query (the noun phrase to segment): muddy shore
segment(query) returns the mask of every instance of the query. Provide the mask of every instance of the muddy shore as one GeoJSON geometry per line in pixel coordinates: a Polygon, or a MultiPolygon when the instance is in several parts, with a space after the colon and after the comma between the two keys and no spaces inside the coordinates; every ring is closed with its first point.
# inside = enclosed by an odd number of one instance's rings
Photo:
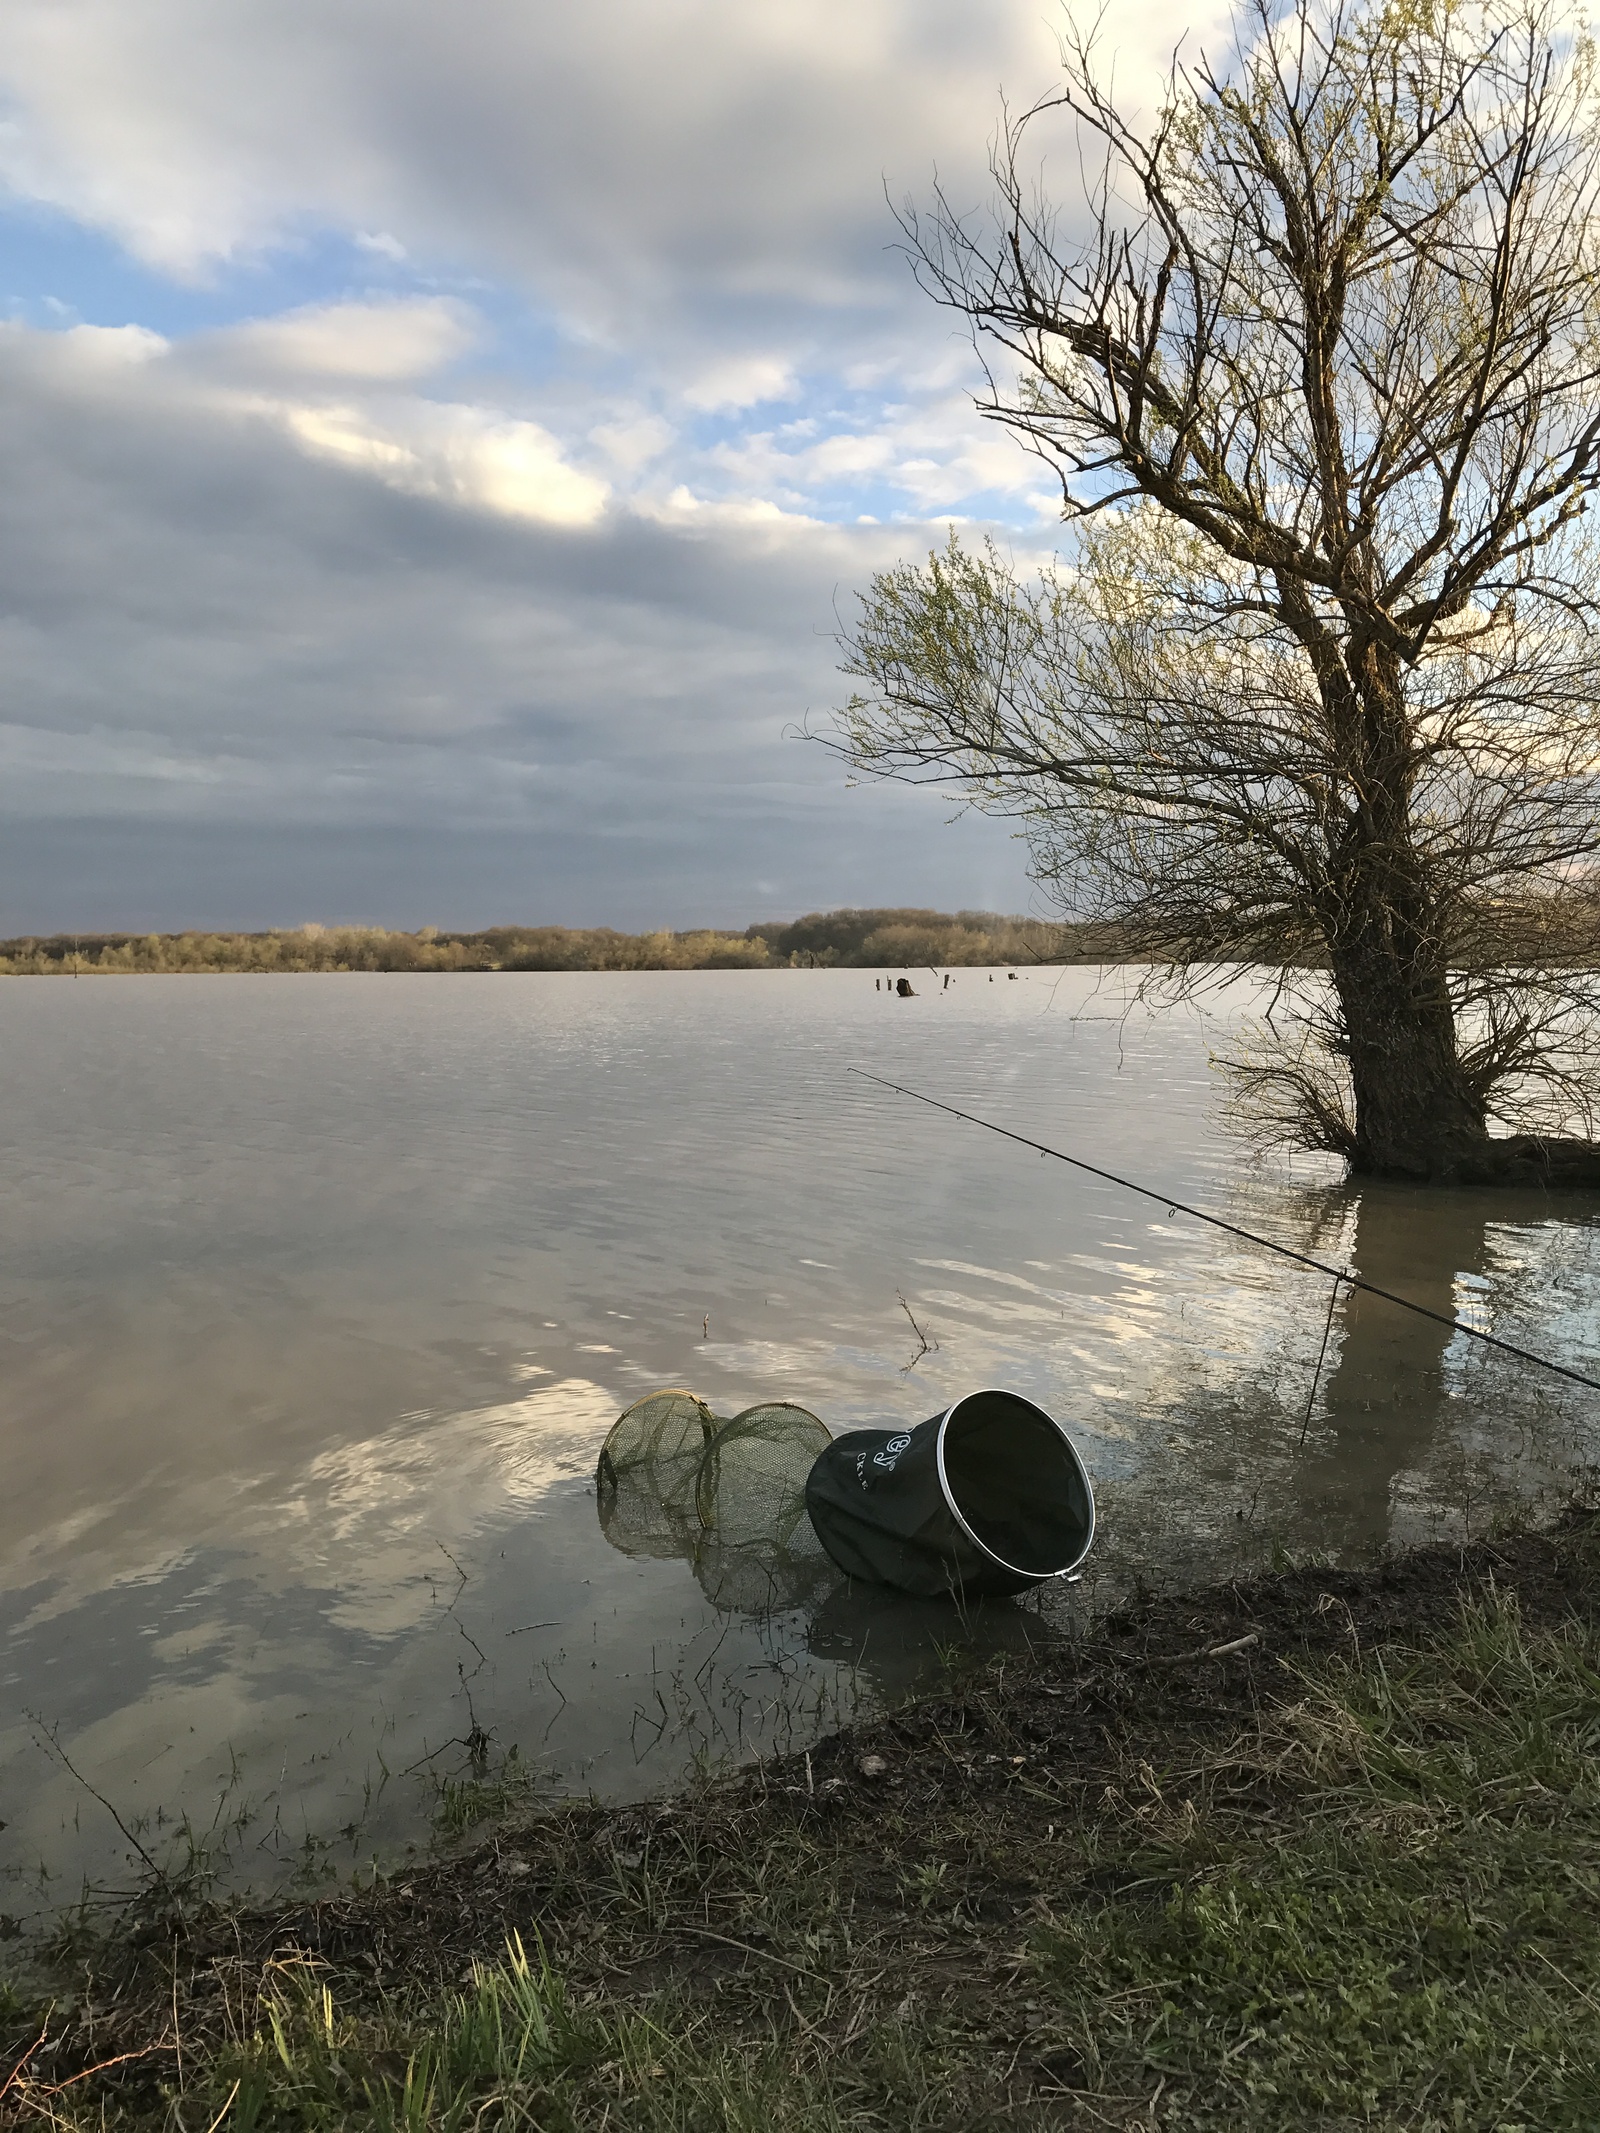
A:
{"type": "Polygon", "coordinates": [[[608,1811],[585,1805],[485,1822],[448,1853],[310,1900],[213,1905],[155,1881],[113,1917],[83,1917],[13,1971],[4,1999],[4,2112],[23,2123],[204,2129],[354,2125],[697,2128],[1395,2125],[1572,2128],[1600,2123],[1600,1516],[1577,1508],[1550,1530],[1406,1552],[1368,1571],[1301,1567],[1122,1608],[1076,1646],[951,1677],[947,1692],[668,1802],[608,1811]]]}

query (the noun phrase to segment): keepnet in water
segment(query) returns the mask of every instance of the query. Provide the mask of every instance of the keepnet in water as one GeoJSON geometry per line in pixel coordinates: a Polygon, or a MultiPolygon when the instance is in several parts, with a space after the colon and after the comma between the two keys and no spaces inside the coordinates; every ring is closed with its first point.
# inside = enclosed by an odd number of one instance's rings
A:
{"type": "Polygon", "coordinates": [[[724,1611],[760,1616],[812,1603],[835,1576],[806,1516],[806,1475],[829,1435],[818,1417],[790,1402],[762,1402],[724,1420],[688,1389],[665,1389],[636,1401],[617,1419],[599,1455],[596,1496],[600,1527],[612,1545],[630,1556],[686,1559],[713,1605],[724,1611]]]}
{"type": "Polygon", "coordinates": [[[909,1430],[860,1430],[841,1435],[818,1456],[806,1483],[806,1506],[817,1535],[835,1563],[850,1575],[923,1596],[952,1593],[970,1598],[1014,1593],[1074,1569],[1088,1553],[1094,1530],[1093,1490],[1075,1449],[1054,1419],[1030,1401],[1000,1389],[967,1395],[944,1412],[909,1430]]]}

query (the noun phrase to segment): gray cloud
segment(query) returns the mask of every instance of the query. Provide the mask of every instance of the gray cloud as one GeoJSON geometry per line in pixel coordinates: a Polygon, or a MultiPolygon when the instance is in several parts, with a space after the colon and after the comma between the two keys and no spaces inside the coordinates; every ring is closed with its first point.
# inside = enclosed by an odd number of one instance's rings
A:
{"type": "Polygon", "coordinates": [[[0,494],[4,727],[0,734],[0,926],[287,922],[328,914],[463,923],[508,916],[688,924],[846,900],[1017,901],[1025,893],[1016,849],[993,824],[947,834],[938,803],[880,790],[844,794],[839,766],[784,730],[839,695],[828,632],[834,594],[930,529],[840,528],[792,522],[669,525],[618,509],[574,530],[395,492],[365,472],[308,457],[267,417],[167,388],[159,362],[65,358],[49,337],[13,332],[0,346],[0,446],[11,475],[0,494]]]}
{"type": "MultiPolygon", "coordinates": [[[[1037,466],[971,414],[972,356],[894,258],[883,189],[926,193],[936,166],[956,202],[980,201],[1000,85],[1026,99],[1052,80],[1055,25],[1033,0],[617,0],[579,9],[482,0],[466,15],[419,0],[12,0],[0,66],[0,184],[110,236],[174,284],[212,280],[230,322],[171,345],[119,312],[69,332],[0,331],[0,927],[273,922],[339,915],[461,924],[506,916],[687,924],[849,901],[1025,904],[1021,853],[1003,829],[900,791],[845,791],[840,766],[783,733],[841,693],[828,636],[834,605],[879,566],[942,538],[941,513],[1007,511],[1030,544],[1050,513],[1037,466]],[[370,265],[375,288],[331,289],[314,262],[324,239],[370,265]],[[251,259],[273,262],[276,316],[250,317],[251,259]]],[[[1106,30],[1124,89],[1154,84],[1172,32],[1150,0],[1125,0],[1106,30]]]]}
{"type": "Polygon", "coordinates": [[[483,0],[468,22],[423,0],[344,0],[332,6],[241,5],[221,12],[199,0],[151,0],[132,15],[115,0],[22,0],[9,19],[7,62],[18,118],[3,155],[14,185],[115,230],[146,257],[184,272],[276,238],[300,216],[377,227],[389,238],[546,289],[592,328],[629,345],[678,323],[712,292],[783,335],[783,314],[881,300],[882,182],[920,185],[937,160],[959,184],[975,185],[1001,79],[1026,97],[1049,81],[1055,39],[1041,10],[1009,0],[923,0],[917,5],[835,0],[760,8],[713,0],[665,10],[651,0],[614,0],[603,8],[529,8],[520,0],[483,0]]]}
{"type": "MultiPolygon", "coordinates": [[[[610,0],[600,7],[529,7],[524,0],[481,0],[467,20],[426,0],[246,0],[222,10],[202,0],[14,0],[1,67],[12,88],[13,124],[0,139],[0,170],[19,191],[114,231],[146,259],[190,275],[318,224],[366,230],[375,246],[472,267],[552,303],[570,323],[644,367],[663,366],[683,382],[737,345],[788,359],[837,354],[842,313],[851,336],[871,336],[873,318],[916,308],[903,268],[889,257],[883,191],[924,193],[936,168],[958,201],[980,200],[1001,88],[1019,106],[1055,80],[1058,20],[1032,0],[783,0],[758,8],[739,0],[610,0]]],[[[1148,0],[1123,0],[1103,30],[1123,91],[1155,100],[1175,36],[1196,42],[1225,12],[1213,5],[1182,29],[1148,0]]]]}

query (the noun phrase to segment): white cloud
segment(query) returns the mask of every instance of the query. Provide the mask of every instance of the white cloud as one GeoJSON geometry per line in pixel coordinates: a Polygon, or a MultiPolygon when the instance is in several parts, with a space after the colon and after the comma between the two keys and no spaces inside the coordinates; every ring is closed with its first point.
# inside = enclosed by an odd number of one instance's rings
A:
{"type": "Polygon", "coordinates": [[[389,404],[383,414],[352,406],[287,405],[276,410],[295,439],[311,453],[369,474],[401,491],[568,528],[591,525],[603,512],[610,491],[602,481],[567,464],[556,440],[536,423],[499,416],[484,408],[417,401],[389,404]]]}
{"type": "MultiPolygon", "coordinates": [[[[310,306],[195,338],[177,347],[145,329],[78,326],[51,336],[20,335],[47,359],[59,354],[91,375],[156,365],[164,403],[198,414],[206,408],[265,416],[306,451],[405,492],[499,515],[570,527],[591,525],[605,508],[610,492],[607,481],[572,464],[551,431],[533,420],[493,406],[381,391],[382,387],[423,379],[463,353],[477,337],[478,323],[469,309],[452,301],[429,299],[310,306]],[[337,383],[358,390],[336,399],[313,396],[316,385],[337,383]]],[[[649,435],[647,423],[633,442],[641,451],[649,435]]]]}
{"type": "Polygon", "coordinates": [[[747,355],[716,362],[684,388],[683,397],[689,406],[703,411],[742,410],[761,403],[791,397],[797,389],[792,364],[788,359],[767,355],[747,355]]]}
{"type": "MultiPolygon", "coordinates": [[[[977,496],[996,495],[1025,501],[1030,514],[1045,486],[1039,465],[1003,433],[980,422],[967,395],[947,395],[937,400],[879,410],[874,427],[828,431],[816,422],[796,423],[775,431],[755,432],[713,448],[708,458],[737,489],[780,496],[796,502],[868,484],[900,492],[910,510],[942,515],[977,496]]],[[[1050,508],[1059,508],[1059,496],[1050,497],[1050,508]]]]}
{"type": "Polygon", "coordinates": [[[432,375],[473,347],[481,329],[467,305],[445,299],[403,299],[314,305],[249,322],[199,338],[189,346],[196,361],[208,367],[272,375],[305,375],[395,383],[432,375]]]}
{"type": "Polygon", "coordinates": [[[65,330],[60,337],[66,348],[75,356],[91,364],[129,365],[145,363],[168,352],[170,344],[162,335],[135,324],[113,327],[79,324],[65,330]]]}
{"type": "Polygon", "coordinates": [[[825,522],[788,509],[768,497],[703,498],[681,483],[661,498],[641,499],[638,509],[656,522],[690,528],[773,528],[783,526],[820,526],[825,522]]]}
{"type": "Polygon", "coordinates": [[[619,471],[632,475],[660,457],[674,441],[675,433],[671,425],[658,416],[641,415],[599,424],[589,432],[590,440],[619,471]]]}
{"type": "Polygon", "coordinates": [[[449,409],[447,415],[458,419],[442,455],[461,497],[503,513],[566,526],[591,525],[604,508],[609,492],[605,483],[566,464],[555,439],[533,422],[485,419],[478,409],[449,409]]]}

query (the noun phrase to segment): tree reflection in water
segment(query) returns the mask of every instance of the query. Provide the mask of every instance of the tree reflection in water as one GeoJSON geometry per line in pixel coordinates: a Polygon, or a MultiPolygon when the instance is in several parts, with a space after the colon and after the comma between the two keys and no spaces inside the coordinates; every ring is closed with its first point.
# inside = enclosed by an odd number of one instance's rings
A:
{"type": "MultiPolygon", "coordinates": [[[[1491,1355],[1467,1336],[1363,1291],[1345,1289],[1335,1313],[1332,1364],[1317,1395],[1304,1448],[1296,1461],[1293,1493],[1297,1524],[1315,1546],[1335,1553],[1367,1548],[1390,1538],[1396,1482],[1436,1459],[1460,1425],[1477,1418],[1461,1404],[1462,1377],[1469,1371],[1497,1384],[1504,1369],[1540,1375],[1534,1366],[1491,1355]]],[[[1597,1210],[1592,1197],[1463,1190],[1444,1192],[1370,1183],[1352,1194],[1355,1210],[1348,1264],[1360,1277],[1448,1317],[1464,1319],[1562,1357],[1565,1344],[1496,1324],[1495,1298],[1506,1294],[1516,1266],[1506,1264],[1508,1233],[1593,1223],[1597,1210]]]]}

